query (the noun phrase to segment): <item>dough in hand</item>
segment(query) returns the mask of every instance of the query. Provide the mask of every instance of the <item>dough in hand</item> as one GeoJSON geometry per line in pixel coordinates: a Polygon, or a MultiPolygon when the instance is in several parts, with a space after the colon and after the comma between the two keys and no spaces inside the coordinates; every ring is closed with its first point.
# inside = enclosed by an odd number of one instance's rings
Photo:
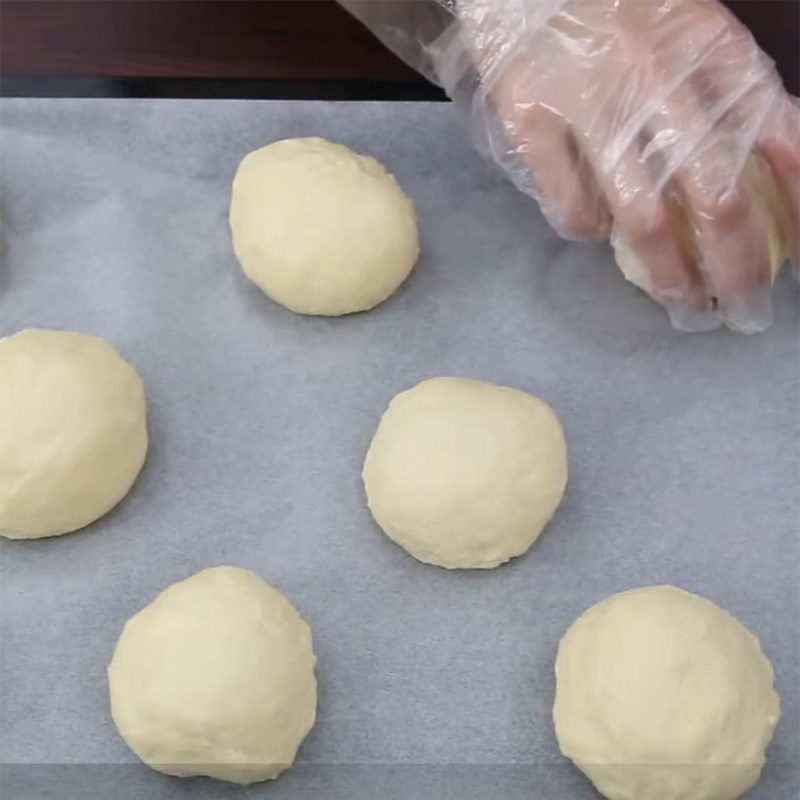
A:
{"type": "Polygon", "coordinates": [[[136,371],[103,339],[89,335],[56,330],[28,329],[0,340],[0,532],[9,539],[36,538],[64,534],[86,526],[108,512],[126,495],[143,465],[147,448],[146,412],[143,383],[136,371]]]}
{"type": "Polygon", "coordinates": [[[451,377],[429,379],[394,397],[382,418],[367,453],[363,473],[367,501],[374,518],[387,535],[420,561],[449,568],[492,568],[528,550],[559,506],[567,484],[567,452],[562,428],[553,410],[543,401],[523,391],[474,380],[451,377]]]}
{"type": "Polygon", "coordinates": [[[171,586],[125,624],[108,670],[111,712],[119,732],[138,757],[155,770],[180,777],[202,775],[243,785],[273,778],[292,764],[299,746],[315,722],[317,689],[311,629],[286,598],[253,572],[227,565],[205,570],[171,586]]]}
{"type": "MultiPolygon", "coordinates": [[[[631,244],[629,236],[621,229],[612,226],[610,241],[619,268],[626,280],[649,294],[667,309],[673,325],[679,329],[691,331],[713,330],[723,322],[719,310],[712,302],[713,284],[705,286],[705,291],[709,294],[704,307],[698,307],[698,286],[681,278],[673,284],[664,285],[665,274],[654,274],[652,267],[631,244]]],[[[748,196],[748,211],[762,233],[773,284],[789,255],[783,231],[791,228],[790,211],[773,169],[763,154],[755,150],[748,155],[739,174],[738,182],[748,196]]],[[[697,241],[695,225],[686,208],[673,202],[666,205],[670,227],[684,252],[696,252],[702,248],[703,240],[697,241]]],[[[752,302],[740,305],[731,303],[729,299],[724,319],[730,327],[746,332],[758,332],[772,322],[771,310],[754,313],[752,302]]]]}
{"type": "Polygon", "coordinates": [[[562,753],[572,759],[604,796],[618,800],[735,800],[756,782],[764,765],[765,750],[780,715],[780,701],[773,687],[773,671],[755,636],[730,614],[707,599],[670,586],[658,586],[617,593],[589,609],[572,624],[559,645],[556,663],[555,730],[562,753]]]}
{"type": "Polygon", "coordinates": [[[390,296],[411,272],[419,254],[417,226],[413,205],[389,172],[374,158],[357,154],[345,147],[316,137],[277,141],[247,155],[240,164],[233,182],[230,212],[230,223],[235,254],[247,276],[275,301],[297,313],[335,316],[370,309],[390,296]]]}

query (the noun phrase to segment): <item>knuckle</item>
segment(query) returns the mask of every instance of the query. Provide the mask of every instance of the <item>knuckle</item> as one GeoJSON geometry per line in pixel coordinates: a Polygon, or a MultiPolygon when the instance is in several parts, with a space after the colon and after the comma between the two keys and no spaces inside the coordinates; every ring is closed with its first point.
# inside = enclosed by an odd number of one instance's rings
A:
{"type": "Polygon", "coordinates": [[[662,237],[669,233],[669,221],[663,204],[659,202],[643,203],[631,202],[623,204],[616,209],[614,216],[615,224],[623,230],[632,239],[650,239],[662,237]]]}

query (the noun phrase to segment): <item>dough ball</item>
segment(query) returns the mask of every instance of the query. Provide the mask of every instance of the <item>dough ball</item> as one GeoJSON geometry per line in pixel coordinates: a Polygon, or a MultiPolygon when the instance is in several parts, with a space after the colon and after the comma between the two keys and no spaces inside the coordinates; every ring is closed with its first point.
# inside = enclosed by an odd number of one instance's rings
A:
{"type": "Polygon", "coordinates": [[[222,565],[202,571],[166,589],[125,624],[108,670],[111,712],[119,732],[137,756],[155,770],[180,777],[203,775],[244,785],[273,778],[292,764],[299,746],[315,722],[317,691],[311,629],[285,597],[251,571],[222,565]]]}
{"type": "Polygon", "coordinates": [[[230,217],[234,251],[246,275],[272,299],[297,313],[335,316],[370,309],[390,296],[410,273],[419,255],[418,238],[414,206],[393,178],[377,160],[320,138],[280,140],[248,154],[240,164],[233,183],[230,217]]]}
{"type": "Polygon", "coordinates": [[[82,528],[105,514],[126,495],[143,465],[147,448],[144,387],[136,371],[105,340],[85,334],[31,328],[0,340],[0,531],[8,538],[37,538],[67,533],[82,528]]]}
{"type": "Polygon", "coordinates": [[[556,666],[555,729],[562,753],[572,759],[603,795],[614,800],[734,800],[755,783],[764,763],[764,752],[780,714],[779,698],[773,688],[773,672],[756,639],[739,621],[709,600],[670,586],[657,586],[615,594],[586,611],[571,626],[559,645],[556,666]]]}
{"type": "Polygon", "coordinates": [[[367,453],[363,475],[368,504],[373,516],[385,533],[420,561],[449,568],[492,568],[522,553],[532,545],[559,505],[567,482],[567,451],[561,426],[553,410],[541,400],[522,391],[469,379],[445,377],[427,380],[395,397],[384,414],[367,453]]]}

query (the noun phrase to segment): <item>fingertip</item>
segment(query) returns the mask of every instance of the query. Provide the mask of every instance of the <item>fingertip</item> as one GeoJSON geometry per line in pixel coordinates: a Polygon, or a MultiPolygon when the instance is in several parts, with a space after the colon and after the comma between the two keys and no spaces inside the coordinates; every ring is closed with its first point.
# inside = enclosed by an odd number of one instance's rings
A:
{"type": "Polygon", "coordinates": [[[727,327],[733,330],[744,333],[757,333],[762,332],[771,326],[773,319],[772,288],[771,284],[756,286],[744,294],[719,300],[719,315],[727,327]]]}
{"type": "Polygon", "coordinates": [[[710,332],[721,326],[721,320],[713,309],[695,310],[684,305],[669,304],[665,306],[672,326],[676,329],[683,332],[694,333],[710,332]]]}
{"type": "Polygon", "coordinates": [[[609,214],[599,201],[592,202],[589,198],[573,198],[571,202],[557,206],[548,204],[545,197],[539,196],[539,204],[543,214],[552,228],[563,238],[576,241],[607,240],[611,226],[609,214]]]}

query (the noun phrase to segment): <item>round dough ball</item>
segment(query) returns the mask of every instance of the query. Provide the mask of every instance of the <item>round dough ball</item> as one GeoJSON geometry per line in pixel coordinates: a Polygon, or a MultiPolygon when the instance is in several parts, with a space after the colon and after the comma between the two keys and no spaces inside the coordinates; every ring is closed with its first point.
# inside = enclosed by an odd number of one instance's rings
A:
{"type": "Polygon", "coordinates": [[[317,689],[311,629],[286,598],[253,572],[227,565],[205,570],[171,586],[125,624],[108,670],[111,712],[119,732],[137,756],[155,770],[179,777],[203,775],[243,785],[276,777],[293,763],[298,747],[315,722],[317,689]]]}
{"type": "Polygon", "coordinates": [[[82,528],[108,512],[126,495],[144,463],[147,447],[145,397],[142,379],[108,342],[95,336],[63,331],[28,329],[0,340],[0,532],[9,539],[36,538],[63,534],[82,528]]]}
{"type": "Polygon", "coordinates": [[[277,141],[247,155],[240,164],[233,183],[230,211],[230,223],[235,254],[247,276],[275,301],[297,313],[335,316],[370,309],[390,296],[410,273],[419,255],[417,226],[413,205],[389,172],[374,158],[357,154],[345,147],[317,137],[277,141]]]}
{"type": "Polygon", "coordinates": [[[492,568],[526,551],[535,541],[561,501],[567,482],[567,451],[562,428],[553,410],[545,402],[520,390],[462,378],[444,377],[427,380],[393,398],[382,418],[367,453],[363,473],[368,505],[375,519],[386,534],[420,561],[449,568],[492,568]]]}
{"type": "Polygon", "coordinates": [[[560,643],[556,663],[555,729],[562,753],[572,759],[606,798],[621,800],[734,800],[757,781],[764,762],[764,752],[780,714],[779,698],[773,688],[773,671],[757,640],[739,621],[709,600],[670,586],[657,586],[615,594],[586,611],[571,626],[560,643]]]}

